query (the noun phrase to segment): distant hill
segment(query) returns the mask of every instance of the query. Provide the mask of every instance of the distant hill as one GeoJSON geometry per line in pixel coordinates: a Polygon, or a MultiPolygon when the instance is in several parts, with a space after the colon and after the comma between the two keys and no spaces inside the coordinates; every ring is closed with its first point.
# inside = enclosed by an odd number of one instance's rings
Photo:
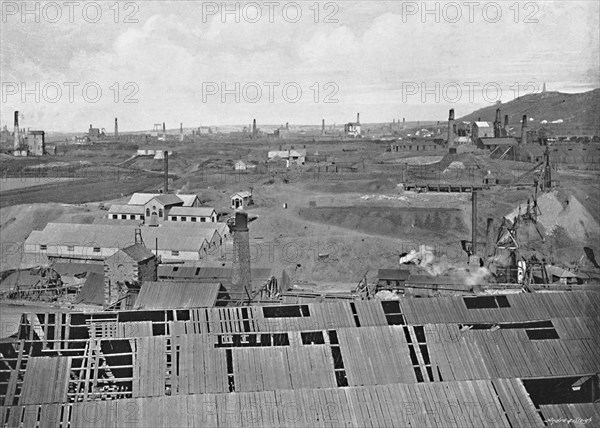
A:
{"type": "Polygon", "coordinates": [[[587,92],[571,94],[558,92],[549,92],[526,95],[507,103],[489,106],[478,110],[459,119],[465,121],[476,121],[479,117],[483,121],[493,122],[495,118],[495,112],[498,107],[501,109],[502,121],[504,121],[504,115],[508,114],[510,126],[520,129],[520,123],[523,114],[527,114],[529,119],[528,124],[531,129],[537,129],[543,127],[552,130],[556,134],[577,134],[600,135],[600,89],[595,89],[587,92]],[[554,124],[550,122],[562,119],[563,123],[554,124]],[[548,124],[540,124],[545,119],[548,124]]]}

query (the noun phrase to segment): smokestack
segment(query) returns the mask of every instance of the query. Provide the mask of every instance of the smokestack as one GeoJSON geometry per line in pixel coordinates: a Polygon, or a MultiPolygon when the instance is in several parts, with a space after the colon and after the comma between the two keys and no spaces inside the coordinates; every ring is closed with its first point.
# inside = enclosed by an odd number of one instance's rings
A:
{"type": "Polygon", "coordinates": [[[357,113],[357,117],[356,122],[358,124],[360,124],[360,113],[357,113]]]}
{"type": "Polygon", "coordinates": [[[180,134],[183,134],[183,125],[184,124],[180,123],[180,134]]]}
{"type": "Polygon", "coordinates": [[[250,253],[249,239],[248,216],[246,212],[236,212],[235,222],[232,227],[233,235],[233,262],[232,277],[231,281],[234,286],[242,288],[240,291],[249,293],[252,292],[251,287],[251,276],[250,253]]]}
{"type": "Polygon", "coordinates": [[[321,133],[324,134],[325,134],[325,119],[322,119],[322,124],[321,133]]]}
{"type": "Polygon", "coordinates": [[[289,124],[290,123],[286,122],[286,131],[289,131],[289,124]]]}
{"type": "Polygon", "coordinates": [[[521,138],[520,143],[522,144],[526,144],[527,142],[527,115],[523,115],[522,119],[521,138]]]}
{"type": "Polygon", "coordinates": [[[19,136],[20,132],[19,123],[19,112],[15,110],[14,115],[14,150],[18,150],[18,149],[20,145],[20,140],[19,136]]]}
{"type": "Polygon", "coordinates": [[[509,117],[510,116],[506,115],[504,117],[504,126],[505,136],[508,136],[509,134],[509,117]]]}
{"type": "Polygon", "coordinates": [[[168,193],[168,148],[164,153],[164,193],[168,193]]]}
{"type": "Polygon", "coordinates": [[[119,119],[115,118],[115,123],[114,127],[115,131],[114,130],[115,138],[116,139],[118,139],[119,135],[118,134],[118,120],[119,119]]]}
{"type": "Polygon", "coordinates": [[[166,126],[164,121],[162,125],[163,130],[163,134],[166,134],[166,126]]]}
{"type": "Polygon", "coordinates": [[[497,110],[496,108],[496,116],[494,122],[494,138],[500,138],[501,136],[501,111],[499,107],[497,110]]]}
{"type": "Polygon", "coordinates": [[[449,111],[448,128],[448,143],[449,151],[450,153],[454,153],[456,149],[454,147],[454,109],[450,109],[449,111]]]}
{"type": "Polygon", "coordinates": [[[253,119],[252,131],[253,137],[256,137],[257,133],[257,130],[256,119],[253,119]]]}
{"type": "Polygon", "coordinates": [[[472,255],[477,255],[477,191],[473,189],[472,194],[472,255]]]}

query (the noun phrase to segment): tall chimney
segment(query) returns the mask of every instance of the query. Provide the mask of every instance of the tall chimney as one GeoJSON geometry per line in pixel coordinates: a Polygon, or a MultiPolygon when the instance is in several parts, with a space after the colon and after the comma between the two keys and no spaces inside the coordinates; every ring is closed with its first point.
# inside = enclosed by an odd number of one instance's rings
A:
{"type": "Polygon", "coordinates": [[[402,124],[402,129],[406,129],[405,117],[404,119],[404,116],[402,120],[403,126],[402,124]]]}
{"type": "Polygon", "coordinates": [[[180,134],[183,134],[183,125],[184,124],[180,123],[180,134]]]}
{"type": "Polygon", "coordinates": [[[166,134],[166,126],[164,121],[162,125],[163,133],[164,134],[166,134]]]}
{"type": "Polygon", "coordinates": [[[246,212],[236,212],[235,222],[232,227],[233,235],[233,265],[231,282],[234,287],[239,287],[243,293],[251,293],[251,276],[250,253],[249,239],[248,216],[246,212]]]}
{"type": "Polygon", "coordinates": [[[14,115],[14,150],[18,150],[18,149],[20,145],[20,139],[19,134],[20,136],[19,119],[19,112],[15,110],[14,115]]]}
{"type": "Polygon", "coordinates": [[[357,113],[357,118],[356,123],[359,124],[360,124],[360,113],[357,113]]]}
{"type": "Polygon", "coordinates": [[[477,191],[473,189],[472,194],[472,255],[477,255],[477,191]]]}
{"type": "Polygon", "coordinates": [[[253,119],[252,131],[253,137],[256,137],[257,135],[257,130],[256,119],[253,119]]]}
{"type": "Polygon", "coordinates": [[[321,132],[323,134],[325,134],[325,119],[322,119],[322,123],[321,132]]]}
{"type": "Polygon", "coordinates": [[[509,115],[505,115],[504,120],[504,130],[505,136],[508,136],[509,134],[509,115]]]}
{"type": "Polygon", "coordinates": [[[168,149],[164,151],[164,194],[168,193],[168,154],[168,149]]]}
{"type": "Polygon", "coordinates": [[[454,109],[450,109],[449,111],[448,128],[448,142],[449,152],[451,153],[455,153],[456,149],[454,147],[454,109]]]}
{"type": "Polygon", "coordinates": [[[115,139],[118,139],[119,135],[118,134],[118,120],[119,119],[115,118],[115,122],[114,129],[115,139]]]}
{"type": "Polygon", "coordinates": [[[521,138],[520,143],[522,144],[526,144],[527,142],[527,115],[523,115],[522,119],[521,138]]]}
{"type": "Polygon", "coordinates": [[[496,108],[496,114],[495,119],[493,124],[494,128],[494,138],[500,138],[501,136],[501,130],[500,132],[501,126],[501,112],[500,108],[496,108]]]}

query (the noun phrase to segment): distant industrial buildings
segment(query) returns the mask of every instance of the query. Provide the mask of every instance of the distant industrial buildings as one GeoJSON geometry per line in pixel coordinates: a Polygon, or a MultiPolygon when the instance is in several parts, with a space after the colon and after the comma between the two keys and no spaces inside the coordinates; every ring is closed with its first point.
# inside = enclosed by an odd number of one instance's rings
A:
{"type": "Polygon", "coordinates": [[[344,125],[344,132],[347,136],[351,136],[355,138],[360,137],[361,135],[360,113],[357,113],[357,115],[356,122],[348,122],[348,123],[344,125]]]}
{"type": "Polygon", "coordinates": [[[272,161],[280,159],[285,161],[287,167],[294,165],[304,165],[306,161],[306,149],[296,150],[292,148],[288,150],[268,151],[268,157],[269,161],[272,161]]]}
{"type": "Polygon", "coordinates": [[[14,115],[13,149],[13,156],[42,156],[46,154],[45,137],[45,131],[39,130],[30,130],[26,132],[25,129],[20,129],[19,118],[19,112],[15,110],[14,115]]]}

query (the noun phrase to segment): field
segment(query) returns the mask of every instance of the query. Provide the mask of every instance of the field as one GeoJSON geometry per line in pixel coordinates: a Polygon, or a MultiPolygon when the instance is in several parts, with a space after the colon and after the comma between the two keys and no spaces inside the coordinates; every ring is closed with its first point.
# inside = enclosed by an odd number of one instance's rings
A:
{"type": "MultiPolygon", "coordinates": [[[[0,187],[2,192],[6,191],[17,190],[48,184],[49,180],[41,178],[33,177],[24,177],[22,178],[4,178],[0,180],[0,187]]],[[[73,179],[66,177],[60,177],[58,178],[53,178],[51,182],[58,183],[62,183],[73,179]]]]}

